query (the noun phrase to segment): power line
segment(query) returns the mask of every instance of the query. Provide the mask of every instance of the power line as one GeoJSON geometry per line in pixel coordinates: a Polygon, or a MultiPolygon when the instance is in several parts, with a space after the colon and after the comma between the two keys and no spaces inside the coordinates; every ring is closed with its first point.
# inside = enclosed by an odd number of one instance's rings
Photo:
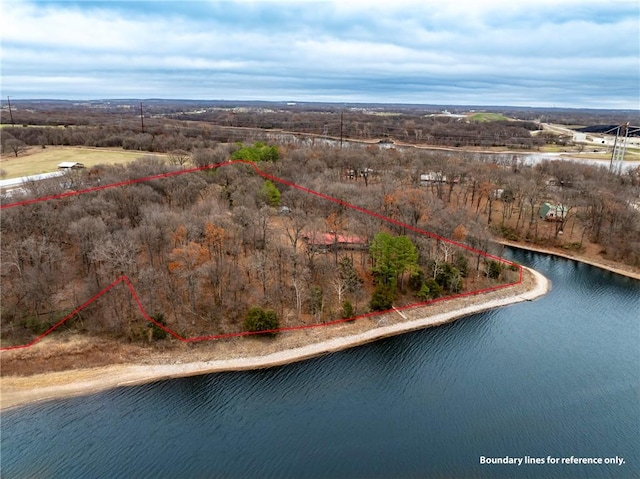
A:
{"type": "Polygon", "coordinates": [[[143,109],[143,105],[141,101],[140,104],[140,110],[141,128],[141,132],[144,133],[144,120],[143,109]]]}
{"type": "Polygon", "coordinates": [[[606,132],[607,133],[614,131],[616,131],[616,135],[610,163],[609,171],[619,174],[622,170],[622,165],[626,151],[628,138],[630,133],[634,133],[640,131],[640,127],[630,126],[628,121],[627,123],[618,126],[606,132]]]}
{"type": "Polygon", "coordinates": [[[11,105],[9,96],[7,96],[7,98],[9,110],[10,117],[11,123],[12,126],[16,126],[15,125],[12,113],[11,105]]]}

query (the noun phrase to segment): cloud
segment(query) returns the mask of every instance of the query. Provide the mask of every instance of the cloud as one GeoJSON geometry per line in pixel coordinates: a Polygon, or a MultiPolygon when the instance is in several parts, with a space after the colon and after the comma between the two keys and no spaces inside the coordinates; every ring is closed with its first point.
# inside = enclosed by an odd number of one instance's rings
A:
{"type": "Polygon", "coordinates": [[[311,2],[293,1],[99,2],[49,2],[10,1],[2,3],[2,89],[14,97],[104,98],[145,95],[157,97],[312,100],[496,104],[590,106],[640,108],[638,97],[640,85],[640,27],[637,20],[640,8],[636,1],[547,0],[450,2],[401,0],[389,1],[333,1],[311,2]]]}

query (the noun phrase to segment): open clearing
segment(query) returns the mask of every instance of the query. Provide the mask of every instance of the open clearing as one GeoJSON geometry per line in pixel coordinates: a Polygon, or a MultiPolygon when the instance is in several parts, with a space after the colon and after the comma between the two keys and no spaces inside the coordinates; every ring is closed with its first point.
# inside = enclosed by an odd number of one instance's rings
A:
{"type": "Polygon", "coordinates": [[[5,178],[16,178],[31,175],[57,171],[57,166],[60,162],[67,161],[83,163],[87,167],[103,164],[118,164],[127,163],[141,157],[154,154],[146,152],[125,150],[118,148],[111,149],[103,148],[73,147],[63,146],[49,146],[45,149],[38,147],[34,147],[16,157],[4,153],[0,159],[0,168],[6,172],[5,178]]]}
{"type": "Polygon", "coordinates": [[[483,113],[477,113],[469,115],[468,118],[469,121],[477,122],[500,121],[507,121],[511,120],[511,119],[499,113],[481,112],[483,113]]]}

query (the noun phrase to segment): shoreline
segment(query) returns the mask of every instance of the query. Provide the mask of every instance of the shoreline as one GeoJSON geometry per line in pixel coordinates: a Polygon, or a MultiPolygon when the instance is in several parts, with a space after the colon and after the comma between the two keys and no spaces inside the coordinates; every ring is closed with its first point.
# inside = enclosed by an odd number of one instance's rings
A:
{"type": "Polygon", "coordinates": [[[505,297],[491,298],[466,306],[424,317],[411,319],[386,326],[379,326],[357,333],[325,339],[300,346],[281,350],[258,356],[249,356],[170,364],[166,362],[154,365],[140,364],[126,364],[39,374],[30,376],[12,376],[0,378],[0,411],[42,401],[90,394],[119,387],[138,385],[162,380],[221,372],[252,370],[279,366],[312,358],[366,344],[384,338],[408,332],[437,326],[481,312],[525,301],[531,301],[544,295],[550,290],[550,282],[541,274],[534,270],[523,267],[532,276],[533,286],[525,291],[518,290],[505,297]]]}
{"type": "Polygon", "coordinates": [[[516,242],[505,240],[495,240],[496,243],[505,246],[533,252],[550,255],[562,258],[576,261],[614,273],[634,279],[640,280],[640,272],[637,272],[623,269],[618,266],[610,265],[583,257],[579,255],[573,255],[569,253],[557,251],[551,249],[547,249],[534,246],[524,245],[516,242]]]}

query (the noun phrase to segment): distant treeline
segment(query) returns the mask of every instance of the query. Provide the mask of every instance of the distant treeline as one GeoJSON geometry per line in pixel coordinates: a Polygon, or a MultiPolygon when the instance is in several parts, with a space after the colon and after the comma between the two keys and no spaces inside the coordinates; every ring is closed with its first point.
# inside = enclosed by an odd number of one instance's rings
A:
{"type": "MultiPolygon", "coordinates": [[[[131,279],[148,313],[163,316],[171,328],[186,336],[242,331],[245,314],[255,306],[275,311],[283,326],[331,319],[398,304],[509,281],[513,272],[450,244],[413,233],[408,229],[276,183],[267,182],[246,165],[228,165],[211,172],[194,173],[4,210],[1,216],[2,306],[2,336],[17,341],[42,331],[124,273],[131,279]],[[401,253],[388,256],[410,258],[408,265],[385,264],[377,253],[395,248],[401,253]],[[408,235],[409,241],[391,239],[408,235]]],[[[210,164],[255,155],[266,173],[381,214],[396,221],[455,240],[476,249],[500,254],[491,240],[497,237],[578,251],[588,248],[607,259],[640,267],[639,167],[618,175],[599,168],[562,161],[545,162],[533,167],[517,162],[479,161],[473,153],[447,155],[411,148],[348,147],[248,144],[220,143],[184,155],[175,153],[162,158],[147,155],[127,166],[103,166],[68,172],[64,177],[24,184],[25,195],[39,197],[173,171],[181,164],[210,164]],[[550,221],[540,216],[544,205],[564,213],[550,221]]],[[[68,327],[91,333],[104,333],[141,341],[151,337],[126,289],[115,289],[68,323],[68,327]]],[[[49,134],[88,141],[95,128],[28,128],[8,129],[28,135],[49,134]]],[[[166,142],[190,138],[204,146],[208,140],[182,135],[177,124],[172,137],[165,129],[166,142]]]]}
{"type": "Polygon", "coordinates": [[[322,137],[366,140],[393,141],[457,147],[505,147],[521,149],[532,149],[546,144],[547,136],[532,136],[530,132],[539,129],[536,124],[528,122],[492,121],[479,123],[439,117],[417,119],[365,117],[359,120],[343,121],[342,126],[339,117],[317,119],[313,114],[304,114],[294,118],[272,115],[233,114],[224,112],[202,114],[208,119],[192,120],[189,115],[181,114],[185,119],[178,121],[152,119],[147,121],[144,128],[130,120],[122,125],[49,127],[39,126],[2,128],[4,140],[15,139],[31,146],[63,145],[74,146],[113,147],[152,152],[167,152],[177,149],[190,150],[210,147],[214,143],[226,143],[246,140],[248,136],[257,141],[274,129],[322,137]]]}

